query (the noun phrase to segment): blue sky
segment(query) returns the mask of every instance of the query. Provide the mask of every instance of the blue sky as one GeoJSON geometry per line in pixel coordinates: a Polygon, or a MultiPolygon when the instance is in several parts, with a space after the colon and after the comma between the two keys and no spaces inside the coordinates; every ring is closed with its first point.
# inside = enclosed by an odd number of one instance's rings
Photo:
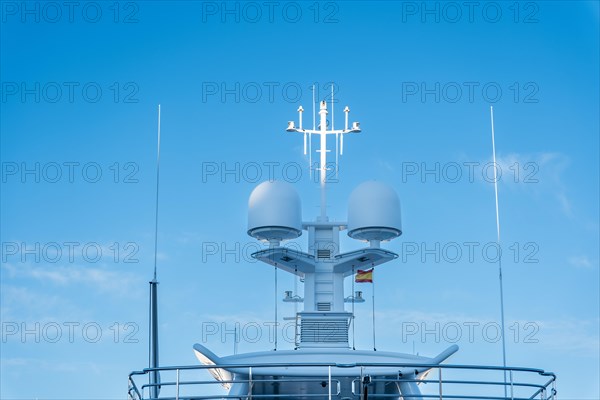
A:
{"type": "MultiPolygon", "coordinates": [[[[255,244],[246,234],[246,203],[253,186],[268,178],[271,164],[275,178],[292,181],[302,196],[304,219],[317,215],[318,186],[308,178],[301,137],[283,131],[301,103],[309,111],[313,83],[324,98],[331,82],[336,82],[337,117],[346,104],[364,132],[346,138],[338,180],[329,185],[329,214],[344,221],[349,193],[361,182],[373,178],[390,184],[400,193],[404,236],[384,246],[401,254],[399,260],[376,269],[378,349],[434,356],[453,343],[448,328],[457,324],[464,328],[452,363],[501,365],[501,345],[482,329],[499,323],[497,264],[489,247],[496,239],[493,184],[485,176],[491,157],[489,106],[494,105],[498,162],[503,173],[499,183],[506,316],[508,364],[546,369],[559,374],[558,391],[563,399],[598,399],[599,362],[599,75],[599,11],[597,2],[483,2],[472,10],[458,3],[429,2],[282,2],[270,8],[262,3],[181,2],[83,2],[71,10],[61,3],[2,2],[1,34],[1,287],[2,340],[0,397],[8,399],[125,398],[127,373],[147,366],[147,283],[152,273],[153,257],[157,103],[162,105],[162,126],[159,252],[161,363],[167,365],[195,364],[191,345],[201,342],[222,356],[233,352],[233,335],[206,335],[207,325],[223,328],[273,321],[273,270],[248,258],[255,244]],[[466,333],[468,324],[477,324],[471,341],[466,333]]],[[[357,306],[356,347],[371,348],[370,301],[357,306]]],[[[266,334],[256,342],[241,340],[239,352],[272,349],[266,334]]],[[[294,279],[280,274],[279,292],[295,289],[294,279]]],[[[293,305],[279,304],[279,319],[293,315],[293,305]]],[[[345,251],[361,246],[344,236],[345,251]]],[[[372,286],[360,286],[369,300],[372,286]]],[[[295,242],[305,247],[305,236],[295,242]]]]}

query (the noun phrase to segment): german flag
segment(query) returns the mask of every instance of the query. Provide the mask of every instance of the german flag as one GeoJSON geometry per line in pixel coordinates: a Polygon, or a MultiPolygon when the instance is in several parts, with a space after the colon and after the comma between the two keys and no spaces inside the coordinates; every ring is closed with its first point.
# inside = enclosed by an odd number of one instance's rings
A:
{"type": "Polygon", "coordinates": [[[355,282],[358,283],[372,283],[373,281],[373,268],[366,270],[357,270],[357,272],[355,276],[355,282]]]}

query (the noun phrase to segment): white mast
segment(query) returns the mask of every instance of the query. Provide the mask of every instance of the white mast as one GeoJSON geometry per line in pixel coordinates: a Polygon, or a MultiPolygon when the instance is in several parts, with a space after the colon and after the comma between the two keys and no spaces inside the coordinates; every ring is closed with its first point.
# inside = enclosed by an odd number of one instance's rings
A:
{"type": "MultiPolygon", "coordinates": [[[[320,175],[320,212],[315,220],[302,220],[301,200],[292,186],[282,181],[267,181],[258,185],[250,195],[248,217],[248,234],[257,239],[271,244],[268,249],[253,253],[252,257],[284,271],[304,278],[303,310],[295,315],[298,335],[296,344],[298,348],[318,347],[325,348],[349,348],[349,327],[354,312],[347,312],[345,302],[363,301],[359,296],[347,299],[344,295],[344,279],[355,274],[358,269],[371,268],[396,259],[399,255],[380,247],[380,242],[394,239],[402,234],[399,197],[392,188],[379,182],[366,182],[358,186],[350,195],[347,221],[329,220],[326,212],[327,154],[327,135],[333,135],[337,138],[341,135],[360,132],[359,122],[354,122],[349,129],[347,121],[349,108],[344,109],[346,122],[344,129],[335,130],[333,119],[333,103],[330,111],[332,116],[329,127],[327,101],[319,102],[319,129],[305,129],[301,123],[297,127],[294,121],[288,121],[287,131],[320,136],[320,141],[318,170],[320,175]],[[351,238],[371,243],[368,247],[344,253],[340,253],[340,232],[346,230],[351,238]],[[302,231],[308,232],[308,248],[306,253],[280,246],[282,241],[296,238],[302,235],[302,231]]],[[[284,301],[298,298],[289,292],[284,301]]]]}
{"type": "Polygon", "coordinates": [[[319,113],[320,117],[320,150],[317,151],[320,153],[320,166],[319,164],[320,178],[321,201],[320,208],[320,220],[324,222],[327,220],[326,211],[326,192],[325,185],[326,187],[327,161],[327,128],[327,103],[323,100],[320,104],[320,109],[319,113]]]}
{"type": "Polygon", "coordinates": [[[345,128],[340,130],[335,130],[333,118],[334,113],[333,106],[333,96],[334,88],[332,84],[331,113],[332,117],[330,130],[328,130],[327,121],[328,110],[326,101],[321,101],[319,113],[320,118],[319,129],[315,127],[316,121],[314,108],[315,100],[315,93],[313,85],[313,129],[304,129],[302,123],[302,115],[303,109],[301,105],[298,110],[299,114],[299,127],[295,127],[294,121],[289,121],[287,131],[290,132],[298,132],[303,134],[305,139],[305,143],[304,147],[306,152],[306,134],[308,138],[309,163],[312,163],[312,153],[311,138],[312,134],[316,134],[320,135],[320,147],[317,151],[320,155],[318,168],[320,176],[320,212],[319,221],[323,222],[327,221],[326,206],[327,157],[329,151],[327,148],[327,135],[335,135],[336,141],[336,163],[335,167],[337,172],[338,156],[337,152],[338,142],[338,138],[341,134],[340,143],[342,153],[343,151],[343,135],[349,133],[357,133],[361,131],[359,122],[354,122],[351,128],[348,128],[348,120],[349,108],[345,107],[344,111],[345,115],[345,128]]]}

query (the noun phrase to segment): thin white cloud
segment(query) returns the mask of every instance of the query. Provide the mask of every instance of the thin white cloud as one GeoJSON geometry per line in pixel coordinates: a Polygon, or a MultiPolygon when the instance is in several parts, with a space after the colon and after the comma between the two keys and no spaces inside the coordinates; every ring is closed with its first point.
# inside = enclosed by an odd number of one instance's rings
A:
{"type": "Polygon", "coordinates": [[[121,296],[131,295],[134,288],[138,286],[140,279],[133,274],[99,267],[89,267],[77,265],[69,265],[65,266],[53,265],[40,266],[23,263],[18,266],[10,263],[4,263],[1,268],[7,273],[8,278],[20,278],[31,279],[60,286],[86,285],[99,291],[121,296]]]}
{"type": "Polygon", "coordinates": [[[101,372],[101,368],[97,363],[91,362],[63,362],[54,360],[50,361],[46,359],[14,357],[12,358],[0,358],[0,364],[4,367],[22,367],[32,368],[37,371],[41,370],[44,371],[59,372],[72,373],[79,372],[83,370],[96,373],[101,372]]]}
{"type": "Polygon", "coordinates": [[[599,320],[573,319],[556,319],[558,320],[537,321],[540,331],[539,339],[540,344],[552,350],[562,351],[568,353],[572,356],[576,354],[583,356],[587,356],[596,357],[600,350],[600,343],[598,340],[598,326],[599,320]]]}
{"type": "Polygon", "coordinates": [[[0,291],[2,299],[0,311],[3,321],[40,323],[41,324],[49,322],[64,321],[75,321],[85,318],[92,319],[93,311],[83,306],[78,302],[74,302],[63,295],[62,291],[52,290],[40,290],[40,288],[25,287],[20,284],[9,284],[4,282],[0,287],[0,291]]]}
{"type": "MultiPolygon", "coordinates": [[[[498,182],[506,187],[530,190],[540,194],[549,195],[545,198],[553,198],[565,216],[573,217],[573,208],[563,176],[570,162],[568,156],[558,152],[545,152],[528,154],[512,153],[498,155],[496,159],[499,173],[498,182]]],[[[493,181],[492,173],[494,169],[490,167],[487,172],[490,176],[486,178],[485,173],[475,175],[479,181],[486,182],[493,181]]],[[[492,157],[479,163],[483,166],[492,165],[492,157]]]]}
{"type": "MultiPolygon", "coordinates": [[[[508,320],[506,324],[506,333],[507,341],[514,342],[514,326],[519,327],[520,334],[518,343],[539,346],[544,349],[585,356],[597,354],[600,350],[600,344],[598,340],[598,319],[563,319],[541,320],[537,319],[527,320],[508,320]]],[[[482,331],[486,324],[499,326],[499,320],[482,316],[457,313],[434,313],[418,311],[404,311],[385,309],[376,312],[377,321],[385,321],[386,332],[393,332],[395,336],[404,335],[404,339],[417,340],[424,338],[428,340],[434,340],[437,332],[441,342],[445,341],[444,330],[450,336],[454,337],[458,325],[462,335],[459,342],[469,343],[469,326],[473,326],[472,337],[477,342],[481,342],[486,336],[495,334],[492,328],[486,333],[482,331]]]]}
{"type": "Polygon", "coordinates": [[[568,259],[568,263],[574,267],[584,269],[591,269],[594,265],[588,256],[584,255],[576,255],[578,256],[573,256],[568,259]]]}

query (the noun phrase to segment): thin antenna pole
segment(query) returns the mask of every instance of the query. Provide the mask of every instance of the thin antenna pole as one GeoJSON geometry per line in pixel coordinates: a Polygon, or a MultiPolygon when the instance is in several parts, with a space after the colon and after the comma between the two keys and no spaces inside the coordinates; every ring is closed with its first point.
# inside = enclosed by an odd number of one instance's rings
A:
{"type": "MultiPolygon", "coordinates": [[[[493,106],[490,106],[491,129],[494,171],[495,204],[497,235],[498,255],[499,277],[500,296],[501,318],[502,349],[503,363],[503,367],[506,368],[506,350],[505,329],[504,306],[503,286],[502,263],[501,265],[502,253],[500,243],[500,228],[499,213],[497,169],[495,143],[494,121],[493,114],[493,106]]],[[[506,373],[506,369],[504,369],[504,395],[507,396],[507,388],[506,384],[507,380],[506,373]]]]}
{"type": "Polygon", "coordinates": [[[373,350],[376,351],[376,344],[375,323],[375,286],[374,271],[374,267],[372,270],[372,314],[373,334],[373,350]]]}
{"type": "Polygon", "coordinates": [[[312,90],[312,101],[313,119],[313,130],[316,130],[316,119],[315,100],[315,86],[313,83],[312,90]]]}
{"type": "Polygon", "coordinates": [[[238,352],[238,328],[236,324],[234,327],[234,354],[237,354],[238,352]]]}
{"type": "Polygon", "coordinates": [[[320,167],[319,165],[320,175],[321,203],[320,209],[321,213],[320,215],[321,221],[327,221],[326,212],[326,190],[327,168],[327,114],[328,114],[326,101],[324,99],[320,104],[320,130],[319,134],[320,138],[320,150],[318,150],[320,154],[320,167]]]}
{"type": "MultiPolygon", "coordinates": [[[[317,130],[316,129],[316,119],[315,98],[315,86],[313,83],[312,88],[312,100],[313,122],[313,131],[317,130]]],[[[312,180],[312,169],[313,168],[312,161],[312,133],[309,133],[309,176],[312,180]]]]}
{"type": "MultiPolygon", "coordinates": [[[[155,206],[155,223],[154,258],[154,264],[153,279],[150,283],[149,327],[149,368],[159,368],[158,340],[158,307],[157,288],[158,284],[157,277],[157,247],[158,225],[158,209],[159,193],[160,137],[160,105],[158,105],[158,120],[157,163],[156,193],[155,206]]],[[[150,385],[150,394],[152,398],[157,398],[161,387],[157,386],[160,382],[160,376],[158,371],[152,371],[149,375],[150,385]]]]}
{"type": "Polygon", "coordinates": [[[331,114],[331,130],[332,130],[336,129],[334,127],[334,85],[332,81],[331,90],[331,109],[332,107],[331,114]]]}
{"type": "Polygon", "coordinates": [[[312,181],[312,135],[310,132],[308,136],[309,150],[309,177],[312,181]]]}
{"type": "Polygon", "coordinates": [[[307,155],[307,135],[305,132],[303,140],[304,150],[303,148],[304,152],[304,155],[307,155]]]}
{"type": "MultiPolygon", "coordinates": [[[[335,163],[336,179],[338,176],[339,154],[339,136],[336,132],[335,136],[336,148],[335,146],[336,159],[335,163]]],[[[332,81],[331,90],[331,130],[334,130],[334,84],[332,81]]]]}
{"type": "Polygon", "coordinates": [[[354,265],[352,268],[352,295],[351,295],[353,299],[352,304],[352,330],[353,342],[352,344],[353,350],[356,350],[355,345],[355,318],[356,320],[355,311],[355,300],[357,300],[353,297],[355,294],[355,281],[356,279],[354,269],[354,265]]]}
{"type": "Polygon", "coordinates": [[[159,187],[160,165],[160,150],[161,128],[161,109],[159,103],[158,108],[158,125],[157,158],[157,164],[156,187],[155,212],[155,229],[154,252],[154,269],[153,280],[157,281],[156,280],[157,276],[157,247],[158,225],[159,197],[159,187]]]}
{"type": "MultiPolygon", "coordinates": [[[[294,294],[297,296],[299,296],[298,291],[298,283],[299,277],[297,273],[297,266],[295,266],[294,279],[294,294]]],[[[298,302],[295,301],[294,304],[294,316],[297,317],[298,309],[298,302]]]]}
{"type": "Polygon", "coordinates": [[[275,351],[277,350],[278,342],[278,332],[277,328],[278,318],[278,309],[277,304],[278,300],[277,296],[278,290],[278,280],[277,267],[275,267],[274,284],[275,282],[274,299],[275,305],[274,309],[275,315],[275,323],[274,327],[275,327],[274,349],[275,351]]]}

